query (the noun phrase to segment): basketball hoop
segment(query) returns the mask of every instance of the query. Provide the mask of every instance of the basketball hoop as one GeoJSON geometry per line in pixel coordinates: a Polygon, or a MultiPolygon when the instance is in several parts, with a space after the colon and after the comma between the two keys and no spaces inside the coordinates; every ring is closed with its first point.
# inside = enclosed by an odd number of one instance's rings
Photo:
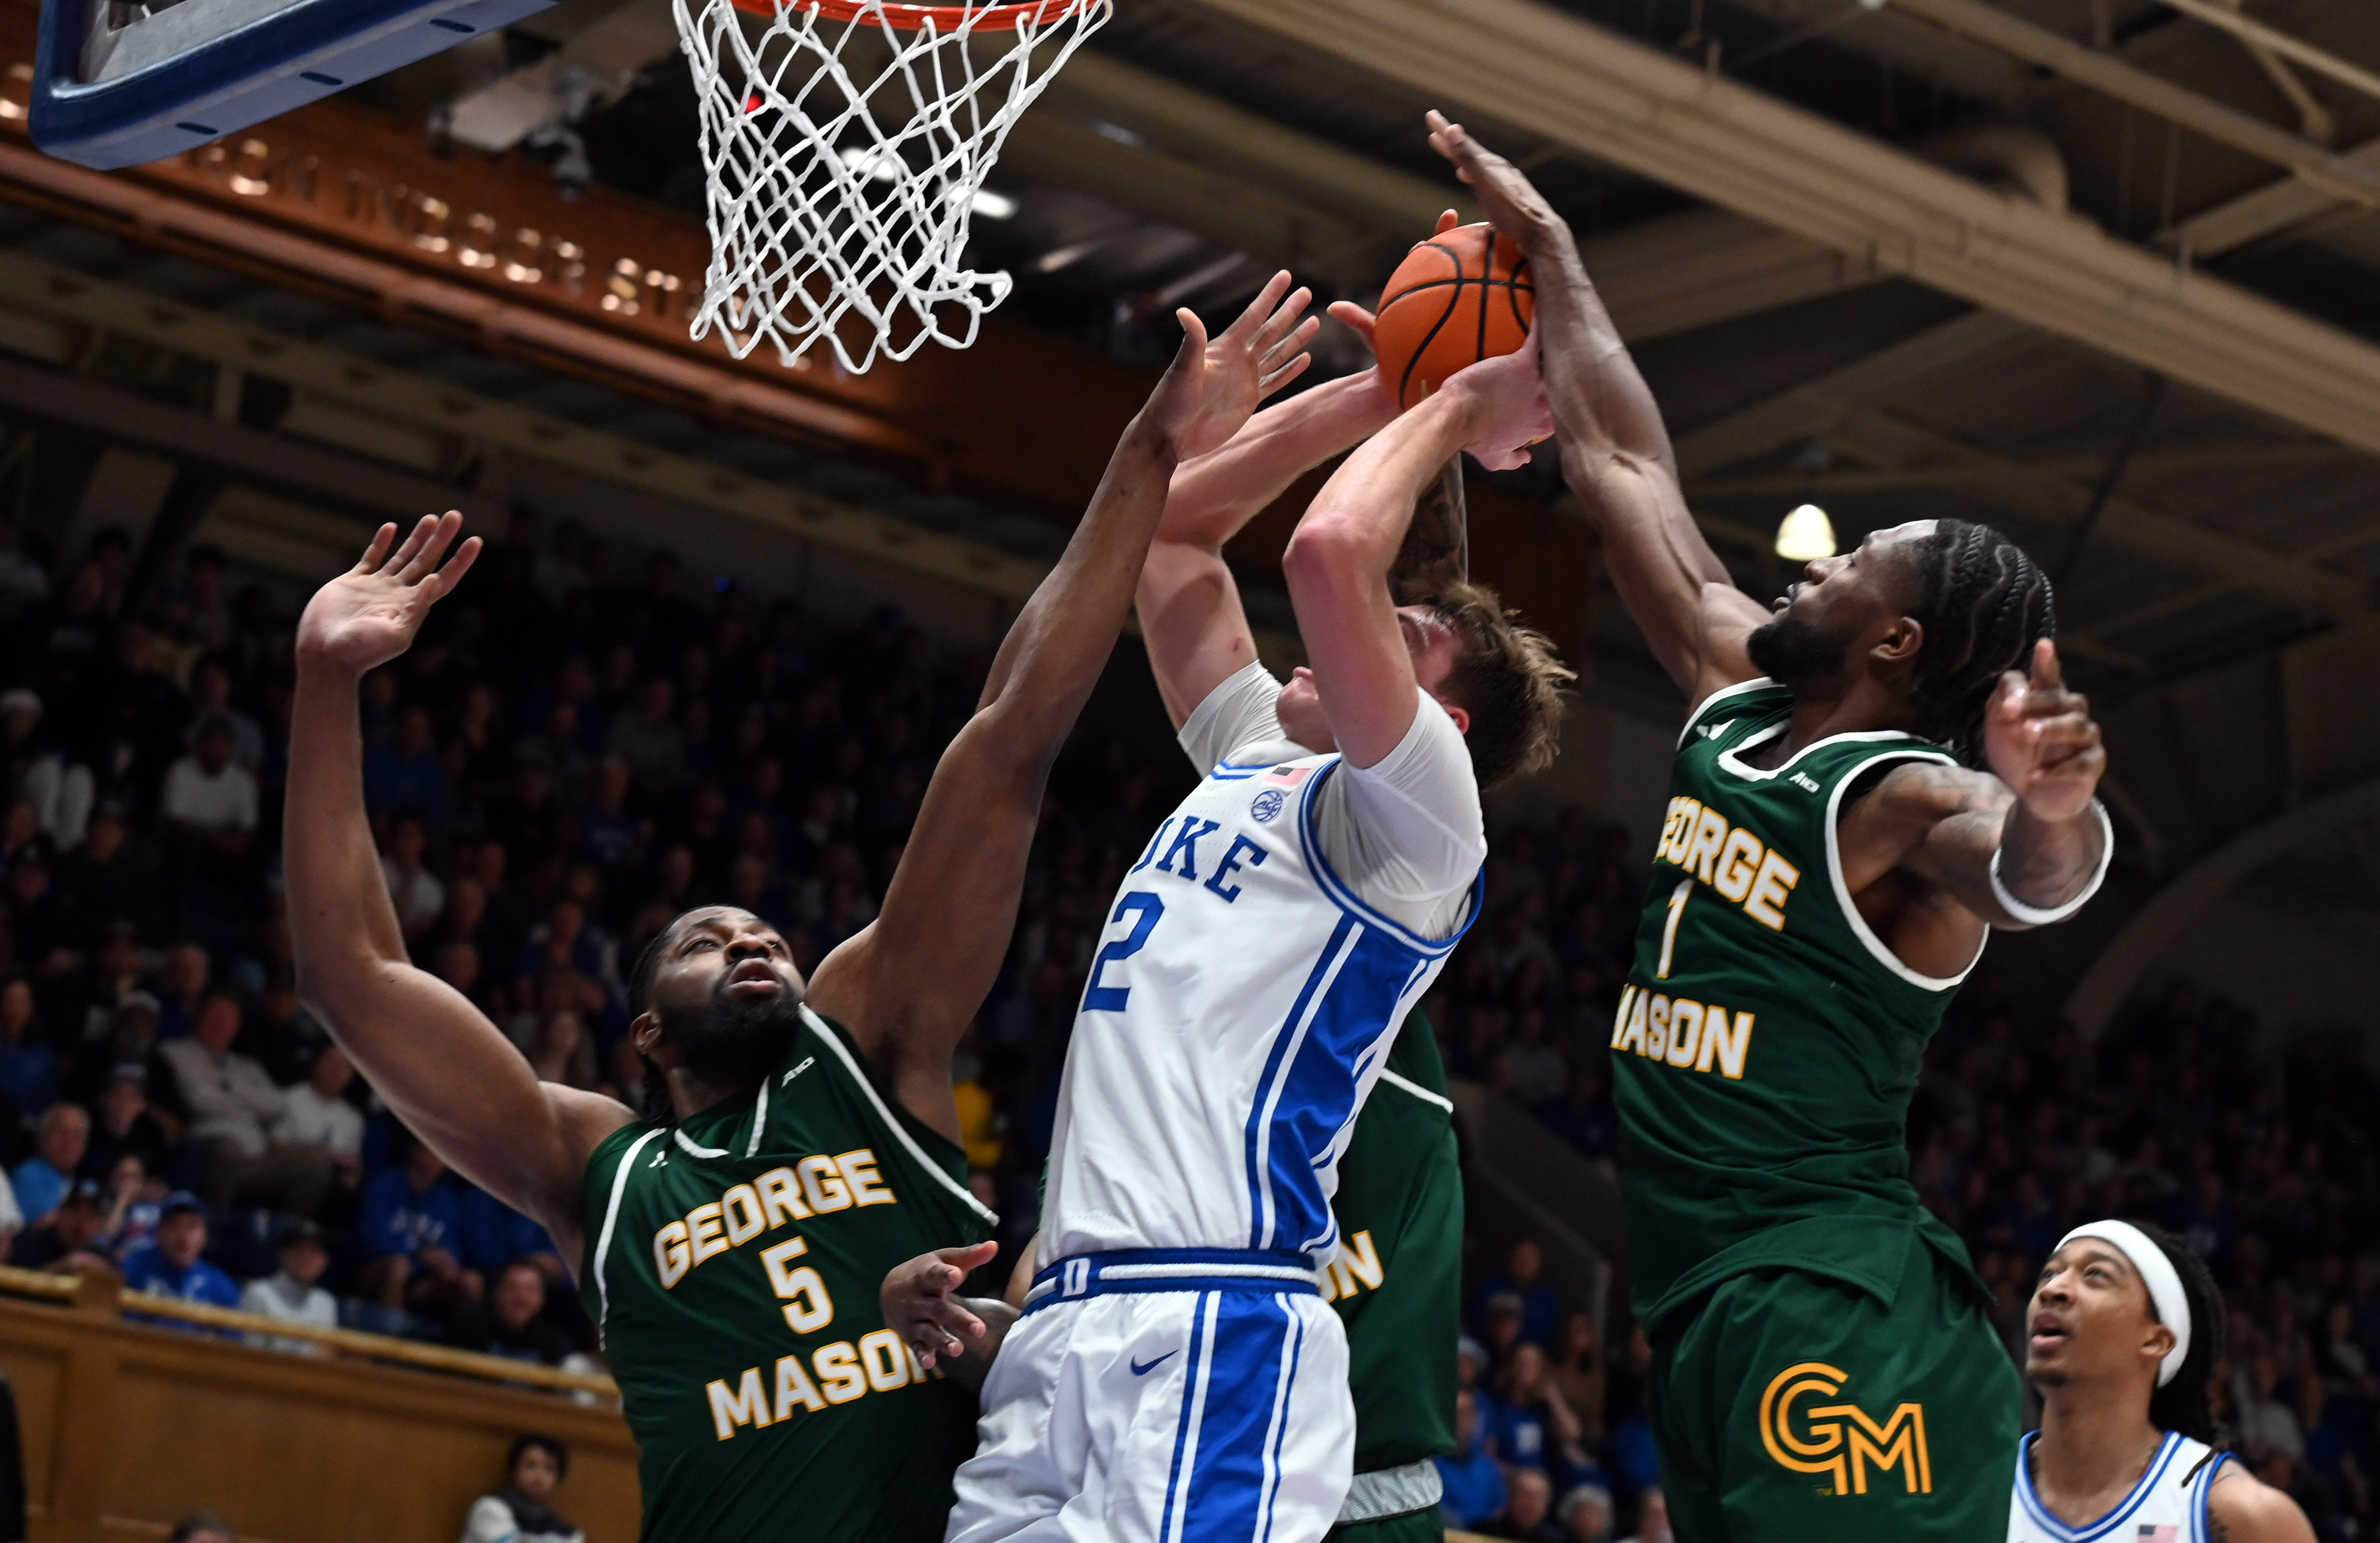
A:
{"type": "Polygon", "coordinates": [[[698,340],[716,329],[738,358],[769,342],[790,367],[824,338],[846,371],[862,373],[880,356],[905,360],[930,339],[958,348],[973,344],[982,317],[1010,293],[1009,275],[965,269],[960,261],[985,182],[1012,126],[1083,41],[1112,15],[1113,0],[1045,0],[1022,4],[926,6],[876,0],[673,0],[698,98],[712,257],[690,333],[698,340]]]}

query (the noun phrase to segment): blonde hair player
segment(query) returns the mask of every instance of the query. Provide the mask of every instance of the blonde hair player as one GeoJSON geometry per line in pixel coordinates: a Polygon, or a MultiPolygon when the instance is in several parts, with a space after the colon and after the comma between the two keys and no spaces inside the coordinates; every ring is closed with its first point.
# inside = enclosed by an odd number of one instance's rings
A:
{"type": "Polygon", "coordinates": [[[2025,1375],[2045,1400],[2041,1429],[2019,1442],[2010,1510],[2009,1543],[2080,1543],[2085,1539],[2146,1543],[2313,1543],[2314,1536],[2302,1512],[2287,1495],[2258,1481],[2225,1453],[2207,1394],[2212,1371],[2222,1356],[2224,1327],[2222,1303],[2204,1265],[2184,1242],[2163,1230],[2104,1220],[2076,1228],[2060,1242],[2044,1268],[2030,1306],[2025,1375]]]}

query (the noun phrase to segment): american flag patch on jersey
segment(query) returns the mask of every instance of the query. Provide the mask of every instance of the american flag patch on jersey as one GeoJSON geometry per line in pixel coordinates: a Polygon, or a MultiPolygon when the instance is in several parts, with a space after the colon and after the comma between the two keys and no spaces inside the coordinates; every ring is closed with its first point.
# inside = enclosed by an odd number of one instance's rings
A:
{"type": "Polygon", "coordinates": [[[1264,785],[1295,789],[1317,769],[1311,766],[1281,766],[1275,768],[1262,779],[1264,785]]]}
{"type": "Polygon", "coordinates": [[[2136,1530],[2136,1543],[2180,1543],[2180,1529],[2174,1525],[2142,1525],[2136,1530]]]}

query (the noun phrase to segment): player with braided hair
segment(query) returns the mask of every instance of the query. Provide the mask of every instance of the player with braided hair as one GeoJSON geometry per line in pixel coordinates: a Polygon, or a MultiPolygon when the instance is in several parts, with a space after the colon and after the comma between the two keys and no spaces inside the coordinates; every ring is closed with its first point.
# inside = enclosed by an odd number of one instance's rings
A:
{"type": "Polygon", "coordinates": [[[2209,1397],[2213,1372],[2223,1357],[2223,1303],[2205,1264],[2180,1237],[2154,1225],[2106,1220],[2075,1228],[2061,1241],[2043,1268],[2029,1310],[2025,1375],[2044,1399],[2041,1429],[2019,1443],[2006,1536],[2010,1543],[2073,1543],[2077,1538],[2145,1539],[2173,1543],[2313,1543],[2314,1533],[2296,1502],[2229,1462],[2209,1397]]]}
{"type": "Polygon", "coordinates": [[[1904,1126],[1927,1042],[1993,929],[2035,927],[2071,916],[2103,880],[2112,842],[2095,793],[2107,759],[2086,703],[2060,681],[2050,587],[2035,564],[1997,530],[1945,519],[1873,532],[1852,553],[1820,560],[1770,609],[1738,590],[1689,514],[1659,411],[1585,273],[1571,232],[1511,164],[1434,114],[1433,142],[1532,261],[1545,382],[1560,435],[1563,473],[1597,533],[1615,588],[1690,702],[1635,956],[1610,1037],[1635,1308],[1654,1350],[1648,1409],[1675,1530],[1696,1542],[1974,1540],[2004,1527],[2007,1453],[2020,1428],[2021,1390],[1962,1244],[1921,1205],[1907,1174],[1904,1126]]]}

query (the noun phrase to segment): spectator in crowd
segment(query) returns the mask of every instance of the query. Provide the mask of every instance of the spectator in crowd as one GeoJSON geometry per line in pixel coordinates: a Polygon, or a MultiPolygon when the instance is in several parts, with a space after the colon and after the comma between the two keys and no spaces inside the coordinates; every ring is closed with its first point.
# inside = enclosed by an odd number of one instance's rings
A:
{"type": "Polygon", "coordinates": [[[159,1052],[172,1069],[179,1097],[190,1118],[188,1136],[203,1147],[202,1189],[212,1206],[255,1205],[310,1219],[319,1214],[334,1170],[329,1153],[314,1147],[276,1147],[269,1132],[287,1111],[287,1098],[259,1062],[232,1049],[242,1027],[238,1002],[219,992],[203,1001],[192,1037],[164,1045],[159,1052]]]}
{"type": "Polygon", "coordinates": [[[375,816],[408,812],[431,828],[443,828],[448,816],[450,789],[445,763],[438,749],[428,710],[413,706],[401,711],[393,738],[368,740],[364,751],[363,775],[367,807],[375,816]]]}
{"type": "Polygon", "coordinates": [[[401,929],[408,942],[420,938],[440,919],[446,906],[446,888],[423,864],[427,837],[421,817],[409,813],[399,815],[390,826],[382,869],[401,929]]]}
{"type": "Polygon", "coordinates": [[[174,1147],[173,1139],[164,1124],[151,1109],[147,1089],[150,1079],[138,1065],[115,1067],[100,1092],[97,1102],[98,1118],[92,1126],[81,1173],[105,1183],[126,1157],[136,1159],[144,1173],[164,1173],[174,1147]]]}
{"type": "Polygon", "coordinates": [[[507,1463],[507,1481],[496,1490],[475,1500],[467,1515],[459,1543],[585,1543],[582,1532],[551,1508],[553,1496],[568,1472],[569,1455],[566,1446],[554,1438],[533,1434],[521,1436],[514,1443],[507,1463]]]}
{"type": "Polygon", "coordinates": [[[36,1018],[37,1003],[30,982],[18,976],[0,985],[0,1092],[21,1118],[37,1119],[44,1112],[55,1094],[56,1065],[55,1052],[43,1038],[36,1018]]]}
{"type": "Polygon", "coordinates": [[[1628,1543],[1677,1543],[1670,1523],[1666,1498],[1658,1485],[1647,1488],[1639,1499],[1637,1530],[1628,1543]]]}
{"type": "Polygon", "coordinates": [[[119,1263],[153,1243],[169,1191],[164,1177],[146,1170],[140,1157],[128,1153],[113,1163],[102,1190],[105,1212],[99,1241],[119,1263]]]}
{"type": "Polygon", "coordinates": [[[358,1280],[361,1294],[389,1308],[408,1308],[442,1321],[458,1306],[480,1296],[483,1278],[464,1267],[456,1251],[460,1239],[460,1207],[443,1161],[427,1144],[407,1137],[402,1165],[382,1171],[364,1189],[358,1242],[366,1260],[358,1280]]]}
{"type": "Polygon", "coordinates": [[[232,759],[253,775],[261,769],[267,747],[262,729],[254,719],[233,706],[233,682],[230,671],[219,658],[202,659],[190,674],[193,716],[185,738],[193,747],[202,725],[219,722],[228,729],[232,738],[232,759]]]}
{"type": "Polygon", "coordinates": [[[1584,1483],[1572,1487],[1560,1500],[1558,1514],[1561,1529],[1560,1536],[1568,1543],[1612,1543],[1613,1500],[1609,1489],[1598,1484],[1584,1483]]]}
{"type": "Polygon", "coordinates": [[[1552,1390],[1579,1423],[1581,1439],[1591,1448],[1599,1447],[1603,1439],[1606,1376],[1599,1352],[1598,1338],[1591,1314],[1573,1310],[1564,1318],[1561,1332],[1548,1357],[1548,1377],[1552,1390]]]}
{"type": "Polygon", "coordinates": [[[1543,1280],[1543,1254],[1536,1239],[1524,1236],[1512,1245],[1505,1270],[1487,1279],[1476,1297],[1482,1307],[1498,1296],[1509,1294],[1518,1296],[1522,1310],[1519,1339],[1544,1348],[1552,1346],[1562,1316],[1560,1295],[1543,1280]]]}
{"type": "Polygon", "coordinates": [[[456,1348],[556,1367],[576,1349],[566,1335],[544,1318],[549,1278],[537,1261],[522,1257],[503,1265],[490,1280],[481,1300],[466,1304],[455,1312],[446,1335],[446,1342],[456,1348]]]}
{"type": "Polygon", "coordinates": [[[36,1154],[18,1164],[10,1176],[19,1212],[27,1221],[37,1225],[48,1221],[67,1194],[87,1154],[91,1124],[86,1111],[73,1103],[57,1103],[43,1115],[39,1128],[36,1154]]]}
{"type": "Polygon", "coordinates": [[[258,786],[254,775],[233,759],[235,737],[229,724],[218,718],[200,723],[188,752],[174,762],[164,781],[161,809],[170,835],[188,850],[236,857],[245,854],[257,830],[259,813],[258,786]]]}
{"type": "Polygon", "coordinates": [[[188,1038],[195,1031],[198,1016],[208,993],[212,966],[206,949],[198,943],[186,942],[169,951],[160,984],[158,1038],[162,1043],[188,1038]]]}
{"type": "Polygon", "coordinates": [[[1488,1537],[1522,1540],[1525,1543],[1560,1543],[1561,1534],[1551,1516],[1552,1493],[1547,1474],[1538,1467],[1515,1467],[1507,1471],[1507,1503],[1502,1513],[1479,1529],[1488,1537]]]}
{"type": "MultiPolygon", "coordinates": [[[[94,806],[84,840],[59,858],[52,877],[57,901],[69,925],[69,935],[60,942],[75,946],[87,946],[112,925],[122,924],[135,937],[151,935],[156,924],[157,865],[150,844],[134,832],[122,802],[111,797],[94,806]]],[[[39,971],[43,962],[19,946],[19,965],[39,971]]]]}
{"type": "Polygon", "coordinates": [[[239,1288],[226,1273],[202,1257],[209,1238],[209,1212],[198,1196],[177,1191],[163,1202],[154,1242],[123,1261],[126,1288],[223,1307],[237,1307],[240,1298],[239,1288]]]}
{"type": "MultiPolygon", "coordinates": [[[[285,1229],[278,1248],[280,1270],[272,1276],[251,1282],[241,1292],[239,1305],[246,1311],[264,1317],[326,1329],[339,1326],[335,1298],[319,1283],[329,1267],[330,1255],[322,1230],[311,1221],[298,1220],[285,1229]]],[[[311,1355],[326,1353],[321,1342],[285,1336],[266,1336],[259,1341],[271,1348],[292,1354],[311,1355]]]]}
{"type": "Polygon", "coordinates": [[[46,1221],[18,1233],[6,1257],[9,1265],[74,1275],[93,1265],[113,1269],[100,1238],[106,1214],[98,1185],[88,1179],[74,1181],[46,1221]]]}
{"type": "Polygon", "coordinates": [[[565,1265],[544,1228],[523,1213],[505,1205],[475,1185],[465,1188],[460,1203],[460,1256],[465,1266],[489,1280],[504,1266],[518,1261],[532,1262],[543,1274],[549,1288],[567,1287],[568,1278],[565,1265]]]}
{"type": "Polygon", "coordinates": [[[1433,1458],[1441,1478],[1443,1510],[1451,1527],[1473,1529],[1503,1513],[1507,1499],[1506,1481],[1500,1466],[1487,1444],[1477,1393],[1465,1388],[1456,1394],[1456,1445],[1453,1453],[1433,1458]]]}
{"type": "Polygon", "coordinates": [[[269,1137],[275,1148],[322,1152],[338,1186],[353,1190],[360,1185],[365,1121],[361,1112],[345,1096],[355,1079],[352,1063],[335,1044],[326,1044],[317,1052],[305,1080],[285,1090],[282,1112],[270,1128],[269,1137]]]}
{"type": "Polygon", "coordinates": [[[230,1523],[212,1513],[200,1512],[189,1514],[177,1523],[169,1535],[167,1543],[237,1543],[237,1536],[230,1523]]]}

